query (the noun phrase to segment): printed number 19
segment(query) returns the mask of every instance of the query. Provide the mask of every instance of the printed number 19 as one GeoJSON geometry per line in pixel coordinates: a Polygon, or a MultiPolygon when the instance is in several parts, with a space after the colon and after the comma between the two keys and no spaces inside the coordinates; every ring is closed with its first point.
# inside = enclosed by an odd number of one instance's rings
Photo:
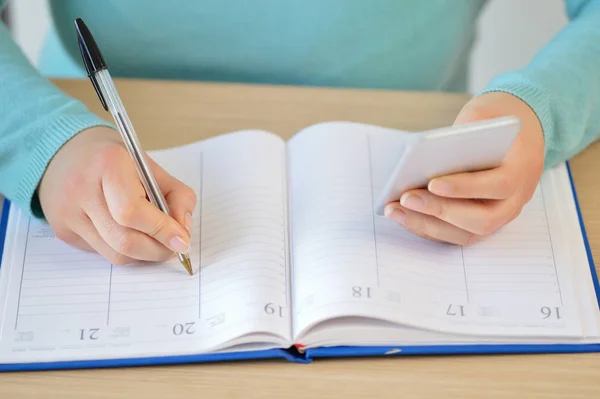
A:
{"type": "Polygon", "coordinates": [[[267,303],[264,308],[265,313],[268,315],[273,315],[277,314],[278,317],[283,317],[283,307],[279,305],[276,305],[272,303],[267,303]]]}

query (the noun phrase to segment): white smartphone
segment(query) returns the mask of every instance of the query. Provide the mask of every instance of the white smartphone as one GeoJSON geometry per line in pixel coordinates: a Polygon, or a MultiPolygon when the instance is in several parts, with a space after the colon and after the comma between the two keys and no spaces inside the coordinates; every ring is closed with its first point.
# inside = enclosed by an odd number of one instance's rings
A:
{"type": "Polygon", "coordinates": [[[376,204],[375,214],[383,215],[384,208],[388,203],[398,201],[403,193],[409,190],[417,188],[425,188],[432,178],[455,173],[484,170],[499,166],[513,143],[522,126],[519,118],[508,116],[483,121],[435,129],[411,134],[403,153],[386,184],[376,204]]]}

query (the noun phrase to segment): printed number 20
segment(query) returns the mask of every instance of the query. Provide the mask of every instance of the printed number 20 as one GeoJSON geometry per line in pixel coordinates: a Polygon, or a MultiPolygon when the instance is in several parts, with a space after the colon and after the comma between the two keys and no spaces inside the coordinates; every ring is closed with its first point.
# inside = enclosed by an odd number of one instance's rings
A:
{"type": "Polygon", "coordinates": [[[189,323],[181,324],[176,324],[174,325],[172,330],[173,334],[178,336],[184,334],[190,335],[195,333],[195,331],[192,327],[196,324],[193,322],[187,322],[189,323]]]}

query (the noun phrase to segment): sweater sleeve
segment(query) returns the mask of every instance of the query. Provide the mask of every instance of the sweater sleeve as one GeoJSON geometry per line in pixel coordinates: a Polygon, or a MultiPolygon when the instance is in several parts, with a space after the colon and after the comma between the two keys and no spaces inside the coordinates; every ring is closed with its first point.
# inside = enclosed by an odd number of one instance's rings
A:
{"type": "Polygon", "coordinates": [[[535,56],[528,65],[521,69],[504,73],[492,80],[488,86],[477,95],[492,91],[500,91],[509,93],[519,98],[530,106],[536,114],[542,126],[545,139],[545,169],[567,160],[586,148],[600,137],[600,0],[566,0],[565,4],[569,23],[543,48],[535,56]]]}
{"type": "MultiPolygon", "coordinates": [[[[13,39],[5,24],[0,23],[0,193],[18,207],[39,218],[43,216],[36,193],[38,185],[49,162],[62,145],[79,132],[89,127],[109,124],[91,112],[80,102],[68,96],[41,75],[29,62],[13,39]]],[[[0,0],[0,9],[5,1],[0,0]]]]}

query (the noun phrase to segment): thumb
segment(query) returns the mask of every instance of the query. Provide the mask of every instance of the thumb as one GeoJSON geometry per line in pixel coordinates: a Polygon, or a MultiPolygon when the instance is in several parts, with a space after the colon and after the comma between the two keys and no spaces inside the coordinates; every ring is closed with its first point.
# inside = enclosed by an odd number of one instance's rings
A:
{"type": "Polygon", "coordinates": [[[470,123],[494,118],[510,114],[511,109],[505,109],[506,99],[504,98],[505,94],[503,93],[495,93],[487,93],[473,98],[464,105],[455,119],[454,124],[455,125],[470,123]]]}

